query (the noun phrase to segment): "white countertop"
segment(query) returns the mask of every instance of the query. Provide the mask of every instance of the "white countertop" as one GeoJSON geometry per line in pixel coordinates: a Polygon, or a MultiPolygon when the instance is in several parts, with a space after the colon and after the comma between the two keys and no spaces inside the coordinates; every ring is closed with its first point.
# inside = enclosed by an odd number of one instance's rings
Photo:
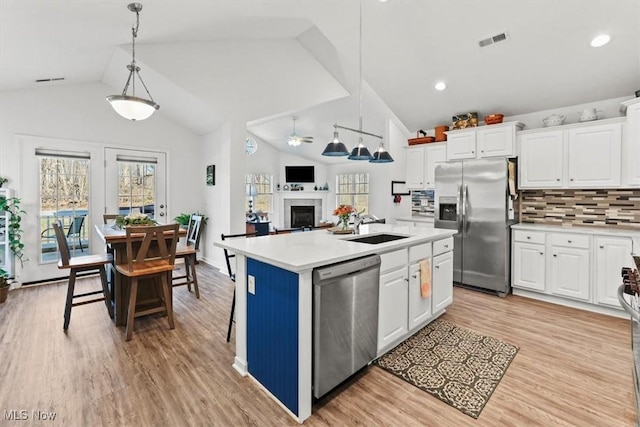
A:
{"type": "Polygon", "coordinates": [[[605,235],[640,238],[640,230],[636,231],[634,230],[615,228],[611,227],[607,228],[603,227],[591,227],[569,226],[523,223],[519,223],[511,226],[512,229],[517,230],[539,231],[550,232],[562,232],[595,235],[605,235]]]}
{"type": "Polygon", "coordinates": [[[426,216],[422,215],[424,216],[416,216],[402,217],[396,218],[396,221],[406,221],[419,222],[430,223],[434,223],[434,217],[432,216],[426,216]]]}
{"type": "Polygon", "coordinates": [[[379,254],[403,248],[417,244],[443,239],[455,234],[455,230],[384,224],[370,224],[360,226],[361,236],[368,234],[376,234],[382,232],[410,236],[407,238],[379,244],[372,244],[353,242],[347,240],[359,237],[355,235],[334,235],[326,230],[322,230],[245,238],[239,238],[214,242],[215,246],[221,247],[257,260],[294,272],[299,272],[368,255],[379,254]]]}

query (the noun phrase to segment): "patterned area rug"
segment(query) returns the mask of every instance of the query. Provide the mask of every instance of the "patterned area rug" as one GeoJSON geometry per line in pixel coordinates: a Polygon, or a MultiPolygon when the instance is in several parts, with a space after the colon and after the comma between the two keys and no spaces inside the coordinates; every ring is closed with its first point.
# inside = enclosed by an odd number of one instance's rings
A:
{"type": "Polygon", "coordinates": [[[384,369],[425,391],[473,418],[478,417],[518,351],[518,347],[489,336],[485,336],[471,330],[457,326],[445,320],[435,320],[398,346],[378,359],[376,363],[384,369]]]}

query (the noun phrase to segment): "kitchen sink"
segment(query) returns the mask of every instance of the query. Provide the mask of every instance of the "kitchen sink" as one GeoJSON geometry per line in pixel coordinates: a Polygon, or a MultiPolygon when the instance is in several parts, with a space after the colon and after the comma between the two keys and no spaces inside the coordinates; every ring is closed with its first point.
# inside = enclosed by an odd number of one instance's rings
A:
{"type": "Polygon", "coordinates": [[[361,237],[346,239],[349,241],[361,243],[372,244],[379,244],[397,240],[402,239],[408,238],[410,236],[381,233],[383,234],[366,235],[361,237]]]}

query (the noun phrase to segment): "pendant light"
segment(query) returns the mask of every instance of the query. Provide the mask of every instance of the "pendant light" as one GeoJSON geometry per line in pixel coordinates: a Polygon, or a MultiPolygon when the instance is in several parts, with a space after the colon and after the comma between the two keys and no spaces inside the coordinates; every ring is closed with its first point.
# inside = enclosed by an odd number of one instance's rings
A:
{"type": "Polygon", "coordinates": [[[137,66],[135,58],[135,40],[138,34],[139,22],[139,13],[142,9],[142,4],[138,3],[132,3],[128,5],[128,9],[136,14],[136,22],[135,27],[132,27],[132,62],[126,67],[130,72],[121,95],[111,95],[106,98],[116,112],[121,116],[131,121],[144,120],[151,116],[155,111],[159,109],[159,105],[154,101],[140,75],[139,76],[140,67],[137,66]],[[136,85],[136,77],[140,81],[150,99],[138,98],[135,93],[136,85]],[[132,90],[131,95],[126,94],[131,83],[132,90]]]}
{"type": "Polygon", "coordinates": [[[326,156],[341,156],[348,155],[348,160],[367,160],[372,163],[386,163],[395,161],[384,148],[382,136],[367,132],[362,130],[362,3],[360,0],[359,5],[359,129],[354,129],[334,124],[334,136],[325,149],[322,154],[326,156]],[[343,143],[339,139],[337,129],[343,129],[360,134],[358,142],[349,153],[343,143]],[[365,144],[362,135],[368,135],[380,139],[380,144],[378,149],[372,156],[365,144]]]}

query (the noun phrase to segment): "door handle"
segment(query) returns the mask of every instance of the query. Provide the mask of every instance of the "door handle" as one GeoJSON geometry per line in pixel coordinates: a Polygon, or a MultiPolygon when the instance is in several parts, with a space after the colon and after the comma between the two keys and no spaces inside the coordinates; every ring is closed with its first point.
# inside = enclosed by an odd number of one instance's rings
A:
{"type": "Polygon", "coordinates": [[[469,221],[467,217],[468,197],[468,185],[464,183],[463,202],[463,219],[464,223],[463,228],[465,224],[466,226],[466,231],[468,231],[469,227],[469,221]]]}
{"type": "Polygon", "coordinates": [[[158,206],[161,208],[164,208],[165,206],[166,205],[162,204],[158,206]]]}
{"type": "Polygon", "coordinates": [[[460,204],[461,196],[461,185],[457,185],[456,198],[456,217],[457,229],[460,230],[461,216],[462,218],[461,209],[461,202],[460,204]]]}

